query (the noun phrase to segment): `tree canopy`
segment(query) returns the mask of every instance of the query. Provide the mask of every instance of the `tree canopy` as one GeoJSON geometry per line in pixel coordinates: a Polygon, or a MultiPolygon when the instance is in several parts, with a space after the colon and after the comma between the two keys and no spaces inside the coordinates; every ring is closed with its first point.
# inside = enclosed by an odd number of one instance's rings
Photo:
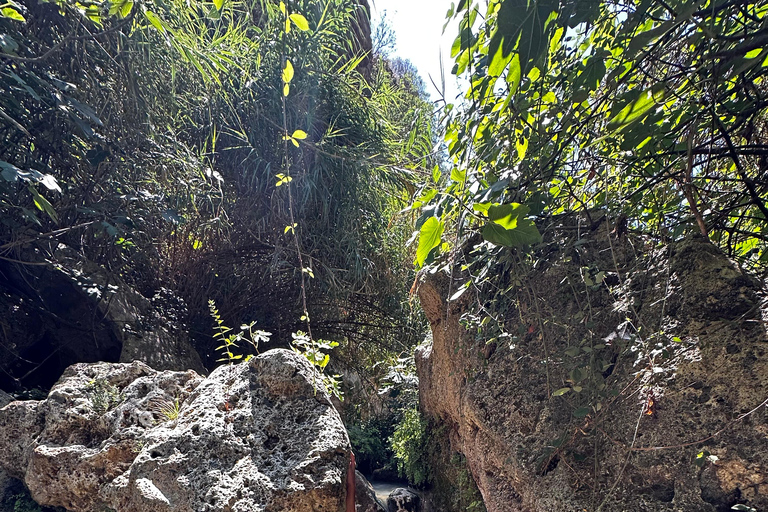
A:
{"type": "Polygon", "coordinates": [[[445,140],[452,164],[445,175],[425,184],[414,206],[426,204],[420,222],[419,266],[439,253],[446,255],[480,232],[492,255],[505,248],[535,244],[541,238],[533,220],[582,211],[594,222],[609,211],[623,229],[652,234],[663,239],[678,239],[694,231],[703,234],[747,266],[763,268],[768,260],[766,229],[767,210],[766,77],[768,70],[767,3],[746,1],[668,1],[660,0],[616,1],[492,0],[483,4],[461,0],[447,14],[460,19],[460,32],[453,43],[454,73],[468,77],[471,86],[462,103],[447,106],[445,140]]]}

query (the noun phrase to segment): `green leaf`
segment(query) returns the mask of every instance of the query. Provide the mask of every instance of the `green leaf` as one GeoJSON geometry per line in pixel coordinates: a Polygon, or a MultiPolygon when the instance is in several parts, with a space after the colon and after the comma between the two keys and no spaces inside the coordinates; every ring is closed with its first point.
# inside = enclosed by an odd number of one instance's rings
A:
{"type": "Polygon", "coordinates": [[[28,189],[32,195],[34,204],[39,210],[43,211],[56,223],[58,223],[58,219],[57,215],[50,202],[44,197],[31,185],[28,188],[28,189]]]}
{"type": "Polygon", "coordinates": [[[127,17],[130,13],[132,9],[134,4],[132,1],[128,0],[123,3],[120,10],[120,17],[123,18],[127,17]]]}
{"type": "Polygon", "coordinates": [[[165,29],[162,21],[153,11],[147,10],[144,15],[154,28],[163,33],[165,33],[165,29]]]}
{"type": "Polygon", "coordinates": [[[750,59],[756,58],[757,57],[762,53],[763,49],[764,48],[758,48],[750,51],[745,54],[745,58],[750,59]]]}
{"type": "Polygon", "coordinates": [[[638,33],[632,39],[627,46],[628,57],[630,58],[634,56],[634,54],[641,50],[654,40],[664,35],[675,26],[675,20],[668,20],[655,28],[638,33]]]}
{"type": "Polygon", "coordinates": [[[573,416],[577,418],[583,418],[587,416],[591,411],[592,410],[588,407],[582,407],[573,411],[573,416]]]}
{"type": "Polygon", "coordinates": [[[477,212],[483,214],[487,216],[489,208],[492,206],[492,203],[487,202],[485,203],[473,203],[472,205],[472,209],[477,212]]]}
{"type": "Polygon", "coordinates": [[[436,185],[438,183],[441,176],[441,172],[438,164],[437,166],[437,163],[433,169],[432,175],[433,181],[436,185]]]}
{"type": "Polygon", "coordinates": [[[571,348],[564,350],[565,354],[571,357],[576,357],[580,352],[580,348],[578,347],[569,347],[571,348]]]}
{"type": "Polygon", "coordinates": [[[224,3],[224,0],[213,0],[213,3],[217,10],[220,11],[221,11],[222,8],[224,3]]]}
{"type": "Polygon", "coordinates": [[[571,388],[567,387],[563,388],[561,388],[552,393],[553,396],[561,396],[571,391],[571,388]]]}
{"type": "Polygon", "coordinates": [[[291,136],[291,137],[295,139],[302,140],[307,138],[307,133],[302,130],[295,130],[291,136]]]}
{"type": "Polygon", "coordinates": [[[280,173],[275,176],[279,179],[278,180],[275,186],[281,186],[281,185],[290,183],[292,181],[292,177],[284,174],[280,173]]]}
{"type": "Polygon", "coordinates": [[[503,72],[512,59],[511,54],[504,55],[502,46],[499,45],[495,53],[490,60],[488,71],[488,75],[495,77],[500,77],[503,72]]]}
{"type": "Polygon", "coordinates": [[[522,0],[504,0],[498,10],[496,27],[491,36],[488,53],[495,68],[500,67],[506,58],[515,51],[519,57],[519,61],[522,74],[526,74],[531,66],[530,62],[539,58],[549,47],[549,42],[546,36],[547,28],[547,22],[552,12],[549,2],[522,0]]]}
{"type": "MultiPolygon", "coordinates": [[[[12,37],[7,34],[0,34],[0,50],[4,53],[15,53],[19,47],[17,42],[12,37]]],[[[32,89],[15,73],[11,72],[11,76],[18,82],[33,96],[39,101],[41,100],[37,93],[32,89]]]]}
{"type": "Polygon", "coordinates": [[[309,31],[309,25],[307,19],[303,15],[296,13],[290,14],[290,19],[300,30],[305,31],[309,31]]]}
{"type": "Polygon", "coordinates": [[[482,235],[485,240],[496,245],[511,247],[518,247],[537,243],[541,241],[541,236],[533,221],[526,219],[515,219],[516,225],[513,229],[506,229],[494,221],[488,222],[482,230],[482,235]]]}
{"type": "Polygon", "coordinates": [[[510,96],[514,94],[517,90],[521,82],[522,72],[519,55],[515,54],[511,61],[507,75],[507,82],[509,86],[510,92],[510,96]]]}
{"type": "Polygon", "coordinates": [[[284,68],[282,74],[282,79],[285,84],[289,84],[294,76],[294,69],[292,64],[290,60],[286,59],[284,68]]]}
{"type": "Polygon", "coordinates": [[[516,146],[518,157],[520,161],[524,160],[529,144],[529,140],[524,138],[516,138],[516,146]]]}
{"type": "Polygon", "coordinates": [[[489,219],[500,226],[508,230],[511,230],[516,228],[518,224],[518,218],[527,216],[530,211],[530,209],[525,205],[514,203],[505,204],[496,206],[490,206],[488,210],[489,219]]]}
{"type": "Polygon", "coordinates": [[[460,170],[458,168],[454,168],[451,172],[451,177],[450,175],[451,180],[457,183],[464,183],[464,182],[466,178],[466,169],[460,170]]]}
{"type": "Polygon", "coordinates": [[[416,253],[416,263],[419,267],[423,266],[430,252],[440,244],[442,235],[444,230],[444,223],[434,216],[427,219],[422,226],[419,232],[419,241],[416,253]]]}
{"type": "Polygon", "coordinates": [[[26,22],[25,18],[15,9],[12,7],[3,7],[0,11],[3,17],[23,22],[26,22]]]}
{"type": "Polygon", "coordinates": [[[638,98],[631,102],[626,106],[609,122],[607,127],[609,131],[618,132],[626,128],[632,124],[642,119],[659,103],[664,99],[665,94],[663,88],[655,87],[643,91],[638,98]]]}

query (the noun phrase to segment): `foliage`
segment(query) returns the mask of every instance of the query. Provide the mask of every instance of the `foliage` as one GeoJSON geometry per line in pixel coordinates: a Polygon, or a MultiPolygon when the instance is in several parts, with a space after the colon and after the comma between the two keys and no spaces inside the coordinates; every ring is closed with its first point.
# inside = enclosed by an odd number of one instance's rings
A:
{"type": "Polygon", "coordinates": [[[445,141],[451,160],[451,175],[424,182],[413,206],[423,213],[417,224],[422,250],[416,264],[428,262],[422,251],[449,256],[479,233],[483,240],[465,263],[477,272],[488,259],[494,259],[509,248],[521,248],[541,241],[533,220],[582,211],[594,222],[595,211],[607,210],[626,228],[674,240],[693,232],[703,233],[745,264],[763,267],[768,258],[766,248],[766,150],[762,142],[766,128],[766,55],[762,21],[768,8],[764,3],[644,0],[591,2],[582,0],[491,0],[482,16],[479,3],[462,1],[448,15],[460,18],[460,31],[453,45],[454,73],[466,75],[471,85],[463,104],[447,106],[445,141]],[[444,236],[436,237],[436,222],[446,227],[444,236]]]}
{"type": "Polygon", "coordinates": [[[214,321],[214,339],[219,338],[218,342],[223,342],[223,344],[215,348],[222,353],[222,357],[216,362],[225,362],[231,364],[236,361],[243,358],[243,354],[237,354],[232,351],[238,348],[237,342],[246,341],[253,347],[254,351],[258,354],[259,344],[263,342],[268,342],[272,333],[261,330],[254,330],[255,321],[240,326],[240,332],[236,333],[232,333],[232,328],[225,326],[224,322],[221,318],[213,300],[209,300],[209,304],[210,314],[214,321]]]}
{"type": "Polygon", "coordinates": [[[42,512],[43,510],[40,505],[33,501],[28,494],[18,494],[11,497],[13,501],[13,512],[42,512]]]}
{"type": "Polygon", "coordinates": [[[338,346],[339,342],[318,339],[316,340],[311,339],[307,334],[301,331],[297,331],[296,333],[292,333],[292,347],[295,352],[305,357],[319,372],[319,383],[322,385],[326,392],[340,400],[343,400],[340,375],[330,375],[325,372],[327,366],[330,361],[330,355],[328,352],[338,346]]]}
{"type": "Polygon", "coordinates": [[[370,475],[375,469],[391,469],[393,457],[391,447],[387,442],[394,429],[393,425],[385,419],[371,419],[357,424],[349,424],[347,428],[352,449],[356,456],[357,466],[362,473],[370,475]]]}
{"type": "Polygon", "coordinates": [[[207,3],[173,0],[86,4],[21,2],[8,5],[25,19],[0,18],[1,95],[0,100],[0,257],[24,263],[43,258],[57,262],[56,247],[68,246],[110,270],[147,297],[163,285],[184,298],[194,342],[205,358],[216,352],[207,333],[208,299],[216,301],[224,317],[239,322],[258,316],[270,332],[294,333],[311,314],[315,335],[388,350],[402,341],[408,345],[420,334],[411,318],[406,292],[413,278],[402,245],[408,235],[406,227],[393,223],[416,171],[431,158],[432,106],[382,60],[376,60],[361,46],[359,33],[368,16],[355,0],[297,0],[289,2],[246,0],[207,3]],[[308,278],[305,306],[301,304],[303,278],[308,278]]]}
{"type": "Polygon", "coordinates": [[[456,470],[456,487],[453,491],[456,510],[465,510],[468,512],[485,512],[486,510],[481,494],[474,480],[470,471],[465,457],[457,453],[451,457],[450,463],[456,470]]]}
{"type": "Polygon", "coordinates": [[[86,386],[86,392],[90,400],[93,410],[98,414],[104,414],[122,402],[123,398],[118,388],[113,385],[104,378],[98,378],[90,381],[86,386]]]}
{"type": "MultiPolygon", "coordinates": [[[[764,144],[768,103],[765,22],[768,6],[765,2],[625,0],[492,0],[481,2],[463,0],[452,6],[447,16],[459,18],[459,30],[453,45],[454,73],[465,77],[470,85],[462,103],[446,106],[444,139],[450,167],[423,179],[412,203],[418,239],[416,266],[451,275],[448,299],[469,306],[464,322],[491,355],[497,343],[507,342],[540,363],[553,403],[567,405],[567,416],[585,432],[597,432],[597,421],[609,421],[609,406],[622,391],[612,385],[616,359],[627,354],[647,368],[638,373],[645,416],[655,413],[650,372],[661,370],[685,341],[641,324],[612,246],[605,256],[588,253],[599,232],[602,248],[629,234],[647,244],[636,251],[651,254],[652,247],[698,234],[717,244],[744,267],[766,273],[768,258],[766,231],[768,218],[768,153],[764,144]],[[608,343],[596,334],[594,308],[604,315],[613,305],[627,320],[608,343]],[[560,290],[578,313],[566,319],[536,292],[560,290]],[[555,283],[533,283],[537,279],[561,273],[555,283]]],[[[541,470],[573,446],[574,429],[549,443],[541,470]]],[[[595,476],[601,464],[595,453],[595,476]]]]}
{"type": "Polygon", "coordinates": [[[420,486],[428,482],[430,475],[427,459],[425,455],[428,441],[427,437],[426,424],[415,406],[405,410],[401,421],[397,426],[391,438],[391,445],[397,464],[399,473],[408,479],[413,485],[420,486]]]}
{"type": "Polygon", "coordinates": [[[159,412],[166,420],[171,421],[176,420],[179,416],[181,405],[178,397],[172,401],[168,400],[165,400],[157,404],[157,408],[159,412]]]}

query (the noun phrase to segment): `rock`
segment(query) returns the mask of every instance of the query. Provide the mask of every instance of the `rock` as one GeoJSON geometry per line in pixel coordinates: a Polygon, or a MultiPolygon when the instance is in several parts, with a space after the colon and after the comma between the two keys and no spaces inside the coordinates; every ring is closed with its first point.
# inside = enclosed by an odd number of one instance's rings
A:
{"type": "MultiPolygon", "coordinates": [[[[550,255],[537,255],[536,269],[514,277],[523,283],[506,311],[508,338],[497,337],[495,353],[486,356],[486,339],[460,325],[469,303],[449,302],[448,277],[429,276],[418,291],[434,337],[416,352],[421,411],[433,423],[446,429],[443,451],[462,453],[489,512],[531,512],[593,510],[630,510],[636,512],[720,512],[740,503],[757,510],[768,510],[768,413],[759,390],[768,389],[768,339],[763,319],[768,312],[759,299],[763,291],[755,280],[745,275],[723,253],[705,239],[696,237],[666,247],[631,239],[609,239],[607,221],[598,230],[582,235],[579,245],[561,238],[550,255]],[[609,287],[584,284],[584,267],[620,277],[609,287]]],[[[438,473],[446,470],[439,465],[431,466],[438,473]]]]}
{"type": "Polygon", "coordinates": [[[343,508],[349,443],[344,426],[321,385],[317,385],[317,373],[304,357],[287,350],[272,350],[241,364],[220,367],[204,379],[194,372],[155,371],[142,362],[77,364],[68,368],[44,401],[15,401],[0,409],[0,468],[24,480],[33,498],[40,504],[84,512],[112,509],[122,512],[191,511],[335,512],[343,508]]]}
{"type": "Polygon", "coordinates": [[[386,508],[376,496],[374,488],[360,472],[356,471],[355,489],[356,501],[356,512],[387,512],[386,508]]]}
{"type": "Polygon", "coordinates": [[[420,512],[421,498],[416,492],[406,488],[397,488],[391,492],[387,499],[387,512],[420,512]]]}
{"type": "MultiPolygon", "coordinates": [[[[140,360],[159,370],[191,370],[206,372],[201,359],[190,343],[188,330],[181,322],[185,312],[183,303],[168,290],[160,289],[152,299],[145,298],[116,276],[97,264],[84,260],[72,251],[60,249],[55,255],[59,265],[45,264],[20,267],[11,263],[0,261],[0,330],[3,334],[3,356],[0,360],[0,387],[7,390],[38,387],[48,389],[59,378],[66,367],[77,362],[116,361],[126,362],[140,360]]],[[[34,261],[41,260],[39,256],[32,254],[24,257],[34,261]]]]}

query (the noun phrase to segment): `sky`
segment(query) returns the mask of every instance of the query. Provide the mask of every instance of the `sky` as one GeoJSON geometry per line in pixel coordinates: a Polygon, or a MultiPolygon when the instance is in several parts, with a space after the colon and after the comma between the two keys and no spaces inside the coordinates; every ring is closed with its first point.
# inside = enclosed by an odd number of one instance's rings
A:
{"type": "Polygon", "coordinates": [[[437,86],[441,87],[440,62],[440,54],[443,60],[446,94],[446,101],[453,102],[459,90],[456,77],[449,73],[454,63],[450,57],[450,48],[458,32],[458,23],[455,19],[442,34],[446,14],[451,5],[451,0],[372,0],[372,29],[376,27],[384,12],[386,11],[386,18],[396,34],[396,48],[392,55],[410,60],[416,67],[427,86],[427,91],[435,102],[440,98],[440,94],[430,80],[430,76],[437,86]]]}

